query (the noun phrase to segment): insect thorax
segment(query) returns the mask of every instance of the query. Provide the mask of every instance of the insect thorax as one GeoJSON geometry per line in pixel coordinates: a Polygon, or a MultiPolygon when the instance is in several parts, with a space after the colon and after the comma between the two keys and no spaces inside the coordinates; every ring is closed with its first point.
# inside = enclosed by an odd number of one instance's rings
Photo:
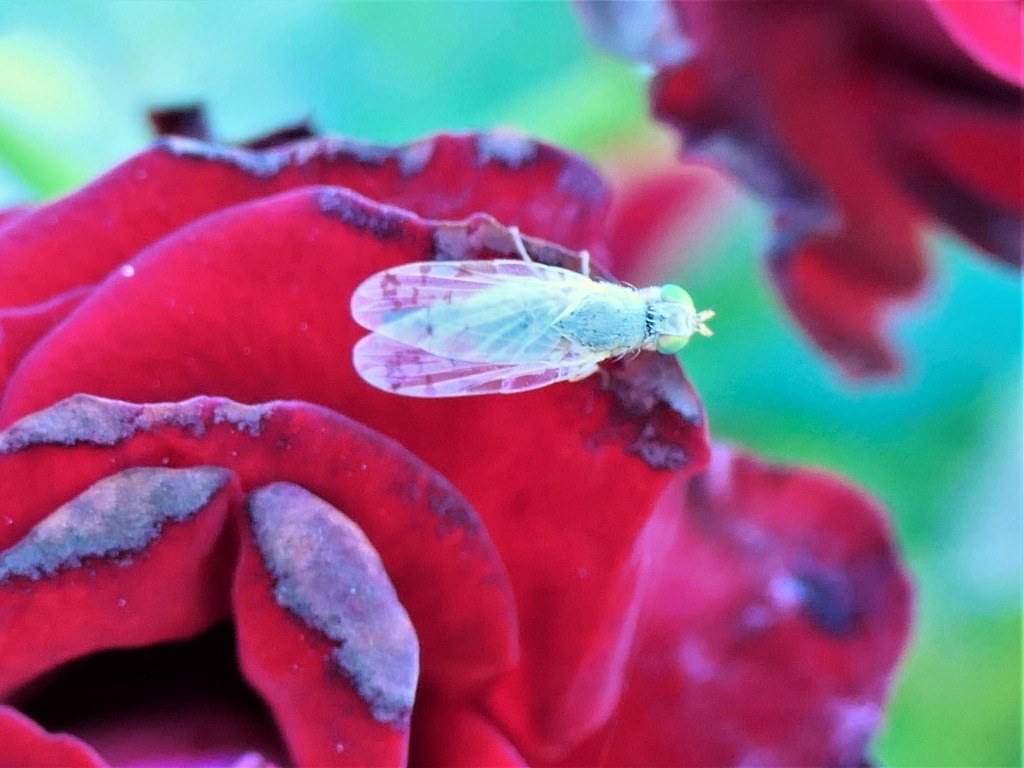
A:
{"type": "Polygon", "coordinates": [[[589,349],[604,352],[623,351],[636,348],[644,342],[646,333],[646,303],[639,293],[630,290],[589,294],[581,299],[557,324],[562,334],[589,349]]]}

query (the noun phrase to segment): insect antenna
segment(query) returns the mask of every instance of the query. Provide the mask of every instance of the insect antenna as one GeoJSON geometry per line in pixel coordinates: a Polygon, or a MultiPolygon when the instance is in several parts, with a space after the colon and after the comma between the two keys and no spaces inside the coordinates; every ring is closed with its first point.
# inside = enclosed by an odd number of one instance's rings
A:
{"type": "Polygon", "coordinates": [[[714,317],[716,313],[712,310],[704,310],[696,314],[695,332],[707,337],[713,336],[713,331],[705,324],[707,320],[709,320],[714,317]]]}

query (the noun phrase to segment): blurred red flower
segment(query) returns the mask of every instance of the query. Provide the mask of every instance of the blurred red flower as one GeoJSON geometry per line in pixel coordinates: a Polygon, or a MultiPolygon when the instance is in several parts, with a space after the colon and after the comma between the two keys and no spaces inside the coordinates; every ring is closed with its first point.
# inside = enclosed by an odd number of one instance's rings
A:
{"type": "Polygon", "coordinates": [[[883,334],[887,315],[898,303],[919,295],[927,273],[921,231],[931,221],[939,221],[997,260],[1021,266],[1024,161],[1022,109],[1021,4],[1015,0],[968,2],[961,0],[863,0],[764,2],[757,0],[666,0],[654,3],[580,3],[576,6],[596,43],[656,67],[650,96],[654,114],[684,135],[683,157],[706,158],[735,175],[768,201],[775,216],[775,237],[767,253],[770,276],[789,309],[819,347],[853,377],[895,372],[899,363],[883,334]]]}
{"type": "MultiPolygon", "coordinates": [[[[515,247],[505,225],[523,229],[537,259],[576,268],[578,248],[601,250],[608,195],[600,179],[579,158],[533,141],[501,134],[436,137],[396,149],[314,137],[292,129],[238,149],[184,136],[168,137],[63,200],[10,214],[0,227],[0,691],[0,764],[344,765],[554,763],[689,761],[746,754],[844,762],[861,760],[909,628],[909,589],[883,520],[868,501],[835,481],[764,466],[721,449],[704,476],[710,454],[701,404],[674,359],[645,354],[609,365],[603,376],[514,396],[431,401],[402,399],[367,387],[352,370],[349,351],[362,333],[347,314],[350,292],[369,274],[407,260],[508,257],[515,247]],[[226,669],[235,653],[243,686],[226,669]],[[666,721],[677,726],[644,747],[666,721]]],[[[202,134],[199,114],[168,113],[163,129],[202,134]]]]}

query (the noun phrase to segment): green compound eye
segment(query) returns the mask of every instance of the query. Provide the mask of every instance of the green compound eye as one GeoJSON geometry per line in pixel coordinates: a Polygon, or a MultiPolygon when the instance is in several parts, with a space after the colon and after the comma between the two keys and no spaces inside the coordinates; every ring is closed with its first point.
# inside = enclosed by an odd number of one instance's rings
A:
{"type": "Polygon", "coordinates": [[[670,355],[675,354],[682,350],[687,344],[689,340],[688,336],[660,335],[656,342],[656,350],[660,353],[670,355]]]}
{"type": "Polygon", "coordinates": [[[663,301],[683,305],[692,312],[696,312],[694,303],[689,293],[680,286],[673,284],[666,284],[661,287],[661,295],[663,301]]]}

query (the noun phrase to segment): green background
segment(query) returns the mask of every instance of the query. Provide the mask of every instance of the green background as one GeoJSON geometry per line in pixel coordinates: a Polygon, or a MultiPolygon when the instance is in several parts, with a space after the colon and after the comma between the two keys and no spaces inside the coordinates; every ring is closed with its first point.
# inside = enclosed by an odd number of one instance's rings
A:
{"type": "MultiPolygon", "coordinates": [[[[889,765],[1021,765],[1021,420],[1021,290],[1018,275],[977,256],[946,232],[927,233],[934,255],[934,280],[925,299],[894,317],[892,332],[907,360],[907,374],[898,380],[858,386],[845,382],[809,345],[780,308],[757,257],[767,241],[768,213],[747,195],[735,192],[726,212],[690,247],[683,229],[674,246],[681,265],[675,277],[704,305],[717,309],[714,340],[694,342],[683,354],[686,370],[703,397],[716,439],[743,446],[774,460],[825,468],[857,482],[887,507],[918,587],[916,634],[875,749],[877,758],[889,765]]],[[[374,141],[402,142],[436,131],[511,126],[574,149],[606,168],[618,167],[628,149],[666,141],[647,119],[641,73],[588,47],[568,6],[558,3],[486,2],[382,3],[237,2],[0,2],[0,204],[52,197],[87,181],[150,141],[143,113],[150,106],[204,100],[220,138],[243,139],[308,116],[323,130],[374,141]]]]}

